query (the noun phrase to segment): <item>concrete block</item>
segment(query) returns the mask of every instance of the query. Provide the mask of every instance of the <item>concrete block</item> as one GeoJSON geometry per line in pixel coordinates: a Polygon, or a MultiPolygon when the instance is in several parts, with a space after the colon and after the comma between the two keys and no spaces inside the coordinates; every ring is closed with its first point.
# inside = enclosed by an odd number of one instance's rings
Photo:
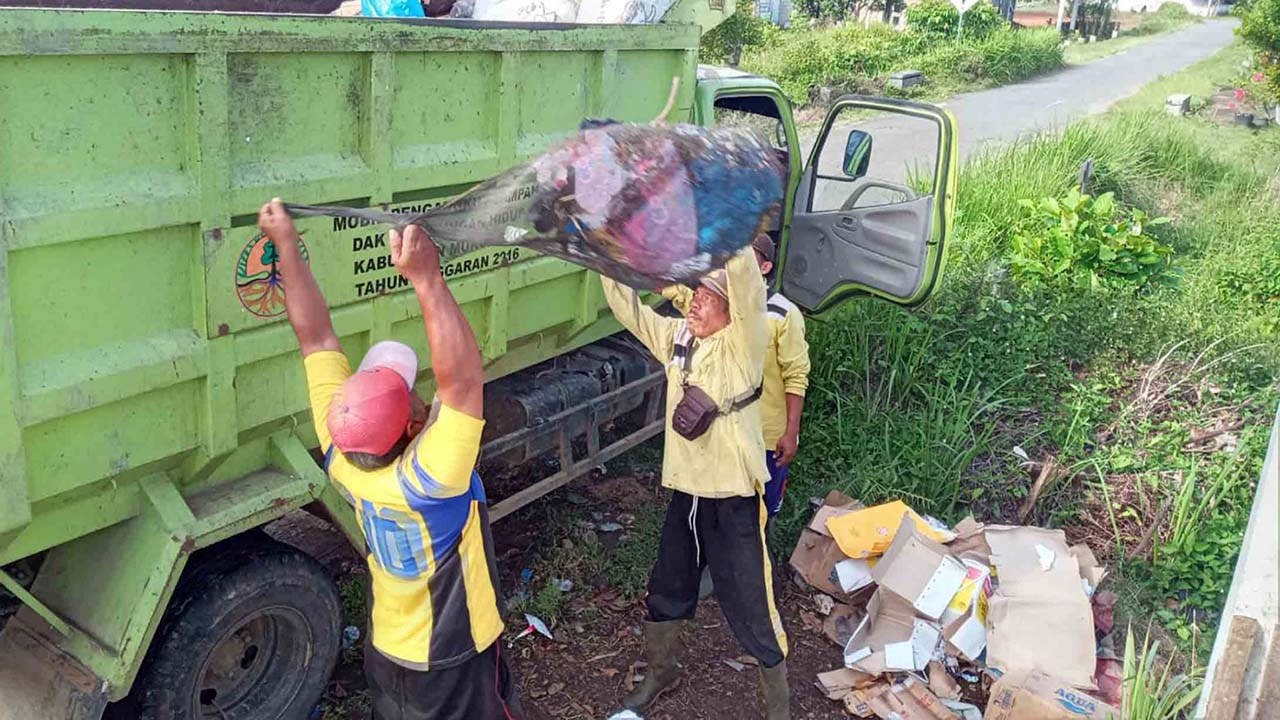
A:
{"type": "Polygon", "coordinates": [[[893,73],[889,77],[889,82],[890,86],[895,88],[904,89],[923,84],[926,80],[924,73],[916,70],[906,70],[893,73]]]}
{"type": "Polygon", "coordinates": [[[1166,101],[1166,110],[1169,114],[1176,115],[1185,115],[1189,113],[1191,108],[1191,95],[1187,94],[1173,94],[1168,97],[1166,101]]]}

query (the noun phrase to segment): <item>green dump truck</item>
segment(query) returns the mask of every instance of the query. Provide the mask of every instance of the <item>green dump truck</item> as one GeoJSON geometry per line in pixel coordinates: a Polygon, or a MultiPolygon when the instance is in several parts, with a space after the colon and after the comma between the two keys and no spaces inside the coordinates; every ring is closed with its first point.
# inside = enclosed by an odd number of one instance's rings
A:
{"type": "MultiPolygon", "coordinates": [[[[837,102],[806,152],[787,99],[775,83],[737,71],[698,67],[699,39],[734,10],[725,0],[680,0],[657,25],[601,26],[124,11],[0,10],[0,582],[21,605],[0,631],[0,720],[127,717],[244,719],[307,718],[325,686],[341,644],[340,605],[334,582],[314,560],[261,534],[259,527],[299,507],[327,516],[359,547],[356,519],[317,466],[301,363],[284,311],[274,254],[254,225],[258,205],[275,195],[302,202],[417,209],[440,203],[572,133],[586,116],[648,122],[662,109],[677,77],[676,122],[744,124],[768,132],[791,172],[787,205],[775,228],[782,261],[776,284],[804,309],[820,314],[846,298],[869,295],[910,306],[923,301],[938,280],[955,197],[956,150],[953,120],[937,107],[885,99],[846,96],[837,102]]],[[[558,452],[557,471],[493,500],[497,519],[662,430],[661,376],[611,320],[596,277],[576,266],[516,248],[490,248],[447,259],[445,272],[479,338],[490,381],[485,461],[508,463],[558,452]]],[[[389,262],[384,228],[316,218],[299,223],[308,258],[327,294],[344,347],[357,358],[371,343],[392,338],[425,348],[418,306],[389,262]]],[[[431,393],[430,367],[421,372],[419,391],[431,393]]]]}

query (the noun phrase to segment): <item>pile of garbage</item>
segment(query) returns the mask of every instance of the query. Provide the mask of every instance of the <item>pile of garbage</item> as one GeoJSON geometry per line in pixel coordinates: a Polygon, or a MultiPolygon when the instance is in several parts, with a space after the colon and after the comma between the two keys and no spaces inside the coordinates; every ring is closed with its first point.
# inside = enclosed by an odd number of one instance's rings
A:
{"type": "Polygon", "coordinates": [[[331,14],[346,16],[389,17],[433,17],[498,22],[601,24],[651,24],[659,22],[673,4],[675,0],[346,0],[331,14]]]}
{"type": "Polygon", "coordinates": [[[853,716],[900,720],[1102,720],[1119,716],[1121,666],[1111,639],[1115,595],[1097,588],[1107,573],[1085,545],[1068,546],[1062,531],[1023,526],[985,525],[969,517],[953,528],[917,513],[900,500],[868,508],[834,490],[818,508],[789,561],[801,581],[819,592],[814,599],[823,618],[805,617],[843,651],[843,666],[817,676],[820,689],[853,716]]]}

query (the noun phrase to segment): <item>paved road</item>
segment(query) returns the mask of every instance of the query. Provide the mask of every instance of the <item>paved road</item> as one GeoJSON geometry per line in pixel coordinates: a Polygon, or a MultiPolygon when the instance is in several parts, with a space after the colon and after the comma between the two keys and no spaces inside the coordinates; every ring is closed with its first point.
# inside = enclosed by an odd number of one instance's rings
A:
{"type": "MultiPolygon", "coordinates": [[[[1082,116],[1101,113],[1149,83],[1205,59],[1230,44],[1237,21],[1228,19],[1207,21],[1085,65],[1073,66],[1023,83],[955,96],[943,104],[956,116],[963,158],[983,149],[1010,143],[1022,137],[1058,128],[1082,116]]],[[[870,176],[902,182],[906,166],[932,163],[937,137],[917,120],[888,116],[859,121],[855,127],[871,132],[874,140],[870,176]]],[[[837,170],[847,130],[839,126],[824,149],[823,170],[837,170]]],[[[806,157],[813,138],[805,138],[806,157]]]]}

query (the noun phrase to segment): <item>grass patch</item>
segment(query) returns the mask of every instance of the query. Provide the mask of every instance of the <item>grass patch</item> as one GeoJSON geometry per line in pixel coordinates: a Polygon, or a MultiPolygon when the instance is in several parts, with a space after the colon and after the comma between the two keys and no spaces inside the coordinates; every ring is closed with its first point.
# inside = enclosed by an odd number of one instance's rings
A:
{"type": "Polygon", "coordinates": [[[1153,12],[1144,13],[1137,25],[1121,32],[1124,36],[1150,36],[1174,31],[1202,21],[1202,19],[1192,14],[1181,4],[1170,2],[1162,5],[1153,12]]]}
{"type": "Polygon", "coordinates": [[[1102,40],[1090,43],[1071,42],[1064,50],[1064,61],[1070,65],[1077,65],[1086,64],[1133,48],[1155,39],[1156,35],[1128,36],[1123,35],[1114,39],[1102,40]]]}
{"type": "Polygon", "coordinates": [[[856,25],[817,29],[801,28],[773,34],[766,44],[745,50],[742,60],[742,68],[774,79],[796,103],[807,104],[814,88],[832,88],[840,91],[891,94],[896,90],[887,86],[887,76],[896,71],[908,69],[922,70],[930,81],[906,93],[914,97],[942,97],[961,91],[1014,82],[1061,67],[1064,62],[1057,34],[1050,30],[997,30],[981,38],[951,39],[913,32],[900,32],[879,24],[866,28],[856,25]]]}
{"type": "MultiPolygon", "coordinates": [[[[790,478],[792,497],[820,496],[836,487],[868,503],[897,498],[954,522],[970,511],[987,520],[1013,521],[1035,475],[1023,463],[1053,458],[1066,470],[1037,503],[1028,522],[1058,526],[1101,549],[1128,589],[1126,607],[1141,619],[1155,617],[1186,646],[1210,642],[1242,536],[1280,387],[1280,286],[1273,279],[1280,262],[1280,137],[1137,109],[1150,89],[1111,115],[1069,126],[1060,137],[1044,137],[975,158],[963,170],[946,279],[932,303],[912,314],[878,302],[853,304],[810,326],[812,370],[802,449],[790,478]],[[1017,200],[1061,197],[1076,185],[1080,164],[1088,158],[1096,163],[1091,193],[1113,192],[1119,205],[1172,220],[1147,230],[1171,249],[1180,277],[1174,286],[1027,284],[1014,271],[1013,230],[1027,221],[1017,200]],[[1157,527],[1143,550],[1145,529],[1157,527]]],[[[1164,82],[1188,88],[1212,85],[1234,70],[1243,50],[1234,48],[1164,82]]],[[[803,502],[789,502],[778,520],[784,540],[797,536],[808,510],[803,502]]]]}

